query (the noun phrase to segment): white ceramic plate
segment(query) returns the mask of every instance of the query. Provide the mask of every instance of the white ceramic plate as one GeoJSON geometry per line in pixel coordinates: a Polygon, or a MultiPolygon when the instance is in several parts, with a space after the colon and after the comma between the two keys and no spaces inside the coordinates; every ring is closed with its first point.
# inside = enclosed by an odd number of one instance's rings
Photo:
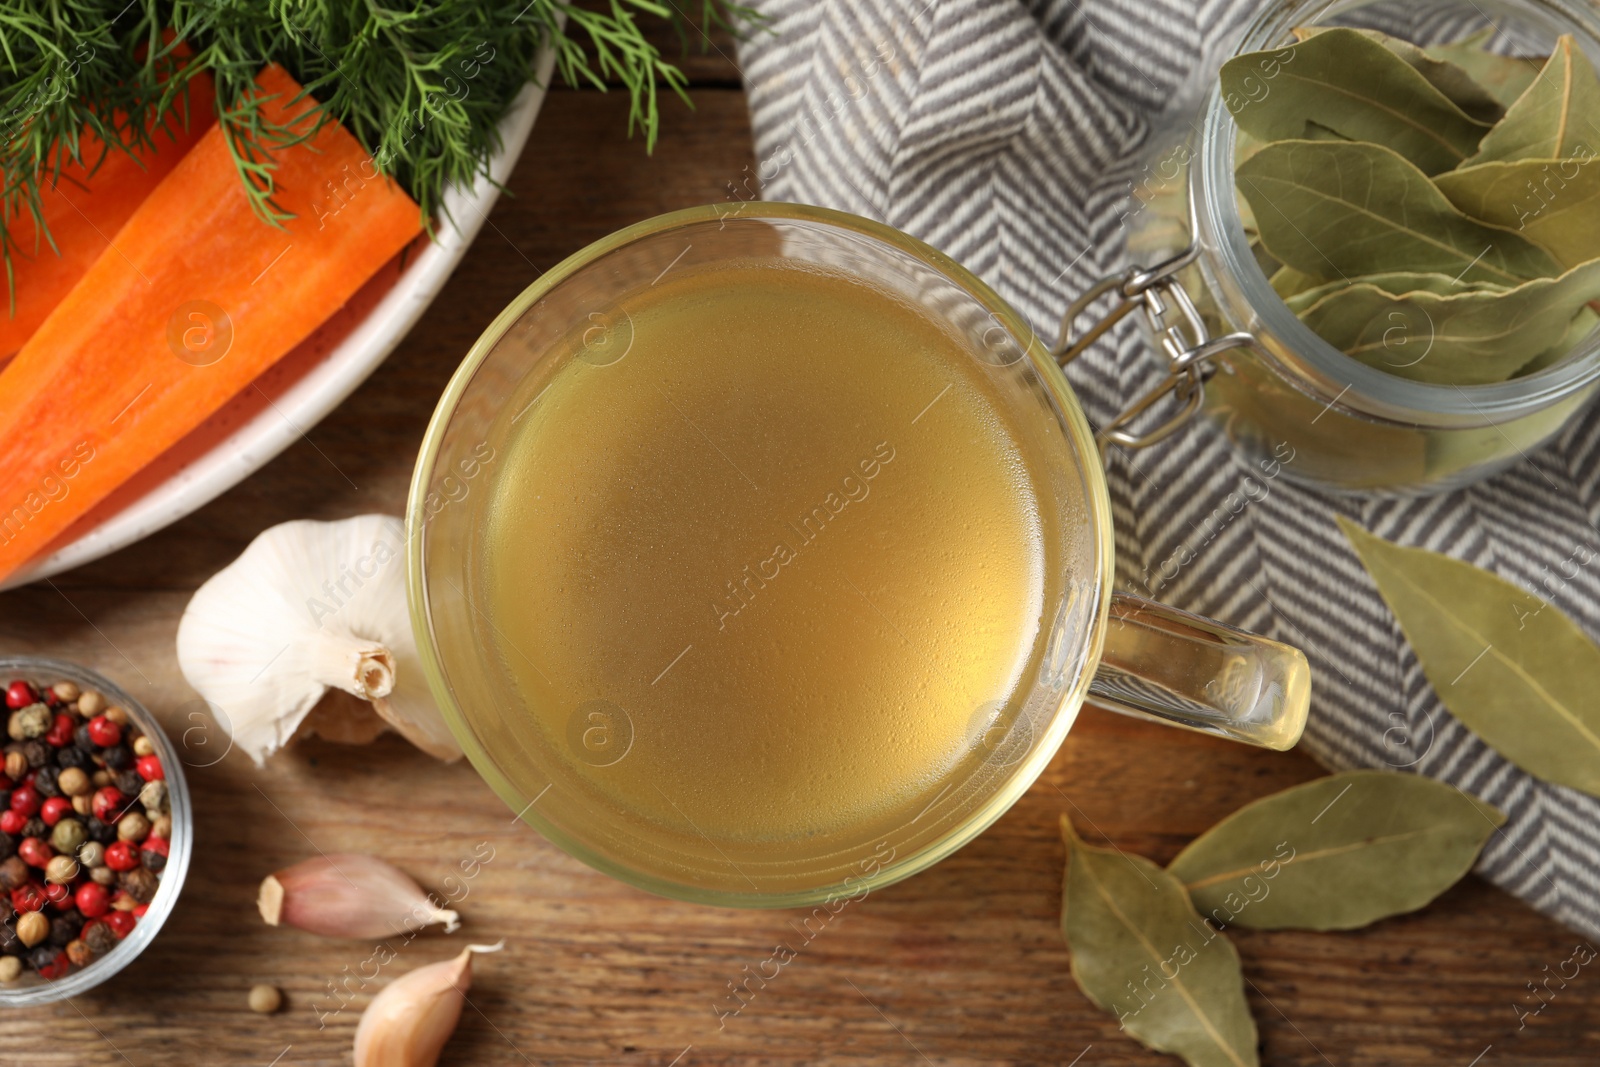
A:
{"type": "Polygon", "coordinates": [[[502,149],[491,161],[489,173],[469,188],[447,190],[443,201],[449,218],[437,224],[434,241],[422,236],[406,251],[404,267],[393,261],[368,282],[337,314],[209,419],[75,523],[48,554],[5,580],[0,589],[46,578],[114,552],[195,511],[263,466],[347,398],[401,341],[436,296],[481,228],[523,149],[541,105],[553,65],[553,52],[541,58],[535,81],[524,88],[501,124],[502,149]]]}

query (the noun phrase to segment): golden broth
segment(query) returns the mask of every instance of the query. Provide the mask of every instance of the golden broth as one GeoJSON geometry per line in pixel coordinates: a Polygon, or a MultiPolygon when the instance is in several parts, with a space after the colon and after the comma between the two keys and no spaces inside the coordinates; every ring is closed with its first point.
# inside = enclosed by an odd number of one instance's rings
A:
{"type": "Polygon", "coordinates": [[[1010,412],[1014,385],[927,313],[850,279],[800,267],[755,263],[668,274],[605,320],[619,328],[592,337],[604,358],[570,358],[511,398],[495,427],[474,557],[490,642],[522,704],[472,722],[523,794],[535,798],[551,779],[532,770],[520,781],[515,752],[555,753],[570,769],[570,787],[658,832],[768,852],[841,835],[857,840],[918,815],[973,751],[994,707],[1026,693],[1042,629],[1061,592],[1048,577],[1062,517],[1034,487],[1039,471],[1010,412]]]}

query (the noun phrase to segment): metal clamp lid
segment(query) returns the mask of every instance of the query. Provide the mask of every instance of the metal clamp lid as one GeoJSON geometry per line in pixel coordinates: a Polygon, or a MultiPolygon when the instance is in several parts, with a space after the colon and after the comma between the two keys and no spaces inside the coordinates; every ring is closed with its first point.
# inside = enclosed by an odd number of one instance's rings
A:
{"type": "Polygon", "coordinates": [[[1152,335],[1159,341],[1168,361],[1168,373],[1158,385],[1132,403],[1095,434],[1102,448],[1108,441],[1133,450],[1153,445],[1177,431],[1201,408],[1206,380],[1216,371],[1211,359],[1228,350],[1259,345],[1248,331],[1212,338],[1193,300],[1175,274],[1198,258],[1199,247],[1192,245],[1184,252],[1148,270],[1137,266],[1119,275],[1106,277],[1073,302],[1063,317],[1059,341],[1051,353],[1063,368],[1131,312],[1142,308],[1152,335]],[[1158,426],[1141,435],[1125,428],[1170,394],[1182,407],[1158,426]],[[1074,336],[1076,322],[1094,302],[1113,291],[1121,297],[1117,305],[1080,335],[1074,336]]]}

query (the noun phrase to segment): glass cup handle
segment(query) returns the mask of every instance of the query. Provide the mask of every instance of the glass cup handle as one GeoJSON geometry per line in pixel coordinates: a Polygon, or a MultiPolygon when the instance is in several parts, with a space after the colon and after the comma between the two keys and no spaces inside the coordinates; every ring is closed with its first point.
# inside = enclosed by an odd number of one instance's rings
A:
{"type": "Polygon", "coordinates": [[[1133,595],[1120,593],[1113,595],[1103,653],[1088,694],[1091,702],[1131,716],[1172,724],[1276,750],[1290,749],[1299,740],[1308,716],[1311,672],[1305,656],[1298,649],[1133,595]]]}

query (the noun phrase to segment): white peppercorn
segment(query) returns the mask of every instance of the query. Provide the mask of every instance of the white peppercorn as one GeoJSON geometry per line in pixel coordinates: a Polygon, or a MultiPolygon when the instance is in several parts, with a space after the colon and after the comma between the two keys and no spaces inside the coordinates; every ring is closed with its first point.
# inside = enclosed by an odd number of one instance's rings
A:
{"type": "Polygon", "coordinates": [[[161,779],[154,779],[145,783],[141,788],[138,795],[140,802],[147,813],[153,816],[167,813],[169,809],[169,797],[167,783],[161,779]]]}
{"type": "Polygon", "coordinates": [[[277,1011],[282,1003],[282,995],[280,990],[274,986],[266,984],[257,984],[251,988],[248,998],[250,1010],[262,1014],[271,1014],[277,1011]]]}
{"type": "Polygon", "coordinates": [[[144,840],[150,833],[150,819],[136,811],[130,811],[117,822],[117,839],[126,842],[138,842],[144,840]]]}

